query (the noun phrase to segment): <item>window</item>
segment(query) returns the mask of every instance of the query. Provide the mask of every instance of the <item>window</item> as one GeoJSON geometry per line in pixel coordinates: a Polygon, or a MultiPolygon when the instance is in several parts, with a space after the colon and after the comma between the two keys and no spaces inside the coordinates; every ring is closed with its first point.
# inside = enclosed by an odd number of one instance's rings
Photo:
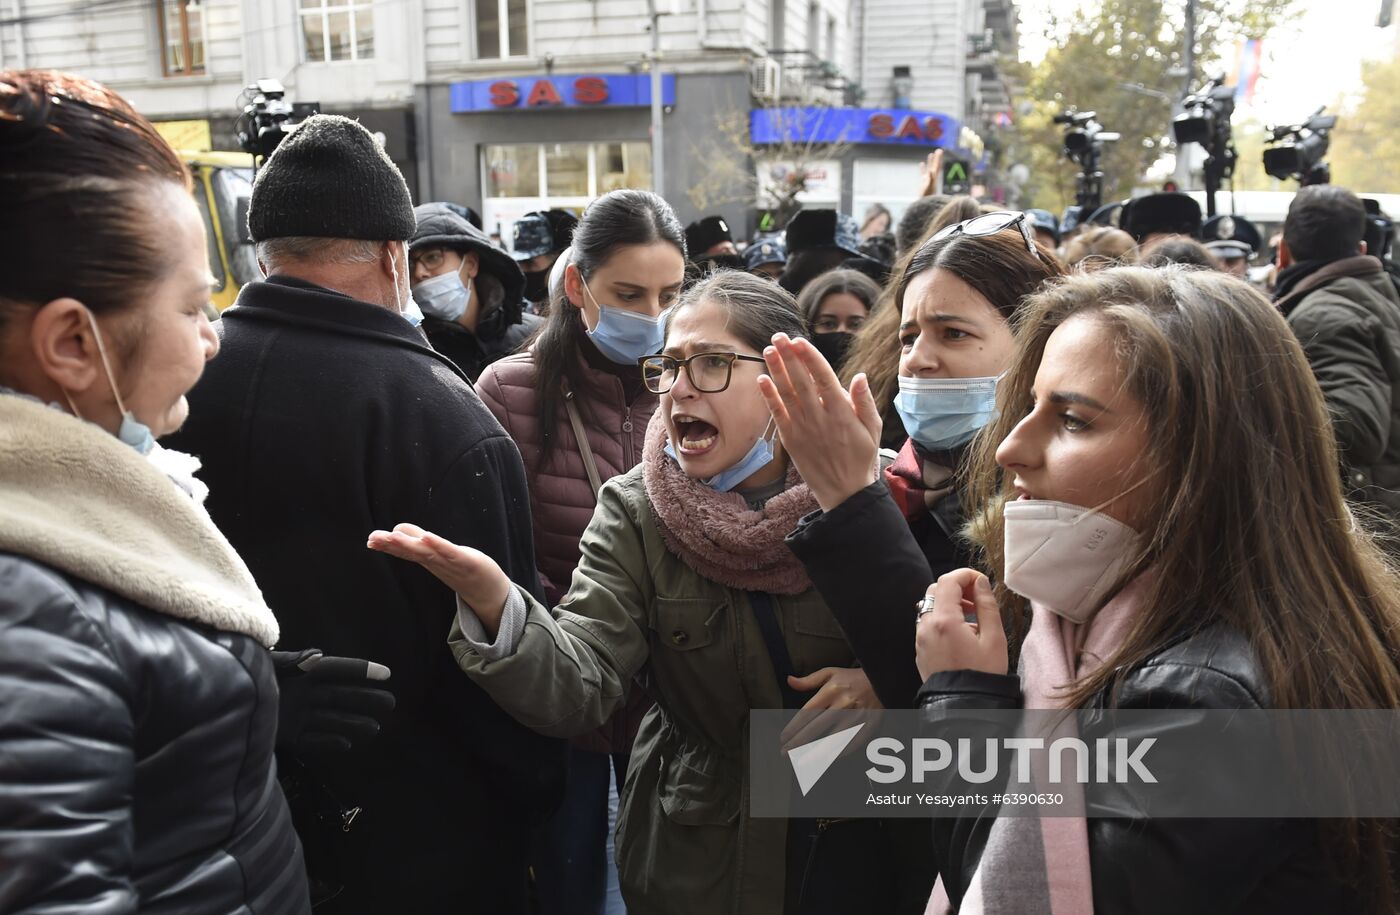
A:
{"type": "Polygon", "coordinates": [[[209,208],[208,192],[203,181],[196,175],[193,188],[193,197],[199,210],[204,225],[210,271],[214,281],[211,291],[222,291],[227,284],[222,255],[209,208]]]}
{"type": "Polygon", "coordinates": [[[540,147],[536,145],[520,145],[516,146],[487,146],[487,197],[540,197],[540,147]]]}
{"type": "Polygon", "coordinates": [[[240,241],[239,199],[251,199],[253,174],[252,169],[234,168],[220,168],[213,171],[211,178],[221,231],[229,257],[229,265],[235,283],[240,286],[262,279],[253,244],[240,241]]]}
{"type": "Polygon", "coordinates": [[[821,51],[820,39],[821,17],[819,4],[814,2],[809,5],[807,24],[807,50],[814,59],[821,51]]]}
{"type": "Polygon", "coordinates": [[[601,142],[597,143],[553,143],[486,147],[486,197],[592,198],[620,188],[649,188],[651,184],[650,145],[644,142],[601,142]]]}
{"type": "Polygon", "coordinates": [[[527,0],[476,0],[476,46],[478,58],[489,59],[524,56],[528,53],[527,18],[527,0]]]}
{"type": "Polygon", "coordinates": [[[834,65],[837,61],[837,24],[834,16],[828,16],[826,22],[825,57],[826,61],[834,65]]]}
{"type": "Polygon", "coordinates": [[[373,10],[370,0],[300,0],[300,15],[303,33],[305,58],[307,62],[320,62],[370,59],[374,57],[373,10]]]}
{"type": "Polygon", "coordinates": [[[483,153],[483,222],[491,230],[497,230],[509,241],[511,224],[527,212],[557,207],[580,211],[594,198],[619,188],[651,188],[650,145],[646,142],[581,142],[487,146],[483,153]]]}
{"type": "Polygon", "coordinates": [[[167,76],[199,75],[205,73],[204,9],[203,0],[160,0],[158,6],[162,47],[163,73],[167,76]]]}

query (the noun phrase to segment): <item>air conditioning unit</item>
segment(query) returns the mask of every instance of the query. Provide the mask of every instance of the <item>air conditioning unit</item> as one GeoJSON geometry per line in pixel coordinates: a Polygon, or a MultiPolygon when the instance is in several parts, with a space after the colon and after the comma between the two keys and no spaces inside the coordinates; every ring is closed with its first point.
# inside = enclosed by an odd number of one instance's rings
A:
{"type": "Polygon", "coordinates": [[[751,72],[752,92],[755,99],[762,101],[778,101],[781,96],[783,72],[781,66],[777,61],[770,58],[762,58],[754,61],[751,72]]]}

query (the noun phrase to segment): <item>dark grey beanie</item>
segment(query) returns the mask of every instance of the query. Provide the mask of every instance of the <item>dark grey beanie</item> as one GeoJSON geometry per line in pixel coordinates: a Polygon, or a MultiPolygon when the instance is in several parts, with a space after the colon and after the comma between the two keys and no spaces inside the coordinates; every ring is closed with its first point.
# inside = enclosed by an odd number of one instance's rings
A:
{"type": "Polygon", "coordinates": [[[248,225],[253,241],[299,236],[388,241],[410,240],[415,230],[414,208],[402,174],[368,131],[357,122],[341,116],[318,114],[308,119],[276,148],[256,177],[248,212],[248,225]]]}

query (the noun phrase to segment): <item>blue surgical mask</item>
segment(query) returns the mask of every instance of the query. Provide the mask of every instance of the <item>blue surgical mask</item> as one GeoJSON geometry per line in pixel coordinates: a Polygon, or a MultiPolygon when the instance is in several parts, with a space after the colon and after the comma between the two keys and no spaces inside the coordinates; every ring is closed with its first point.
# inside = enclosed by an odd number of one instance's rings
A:
{"type": "Polygon", "coordinates": [[[423,314],[450,323],[458,322],[467,309],[471,300],[471,287],[464,283],[458,271],[452,271],[423,281],[413,287],[411,298],[417,302],[423,314]]]}
{"type": "MultiPolygon", "coordinates": [[[[155,444],[155,439],[150,428],[135,417],[125,406],[117,387],[105,349],[102,333],[91,311],[87,311],[87,317],[93,329],[101,361],[119,409],[122,414],[122,419],[117,435],[119,439],[143,456],[149,455],[155,444]]],[[[75,415],[81,417],[70,397],[69,404],[75,415]]]]}
{"type": "Polygon", "coordinates": [[[586,333],[602,354],[611,361],[623,365],[634,365],[640,358],[660,352],[664,345],[665,331],[664,325],[665,311],[655,317],[640,315],[626,310],[597,303],[586,283],[582,285],[585,292],[599,310],[599,319],[596,327],[586,333]]]}
{"type": "MultiPolygon", "coordinates": [[[[738,463],[714,476],[699,481],[718,492],[728,492],[773,461],[775,456],[773,438],[770,434],[773,427],[771,421],[763,434],[738,463]]],[[[679,462],[679,458],[669,439],[664,448],[665,453],[679,462]]]]}
{"type": "Polygon", "coordinates": [[[929,450],[945,450],[964,444],[996,416],[995,399],[998,377],[950,378],[920,378],[899,376],[899,389],[894,404],[908,434],[916,443],[929,450]]]}

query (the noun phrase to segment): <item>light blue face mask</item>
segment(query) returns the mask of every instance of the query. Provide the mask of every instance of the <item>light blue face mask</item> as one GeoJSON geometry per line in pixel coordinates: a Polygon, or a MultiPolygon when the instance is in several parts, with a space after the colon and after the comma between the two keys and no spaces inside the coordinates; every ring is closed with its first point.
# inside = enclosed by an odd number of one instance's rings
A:
{"type": "MultiPolygon", "coordinates": [[[[122,419],[117,435],[119,439],[143,456],[147,456],[155,445],[155,439],[150,428],[135,417],[125,406],[117,387],[106,353],[102,334],[91,311],[87,311],[87,317],[93,329],[101,361],[119,409],[122,413],[122,419]]],[[[75,415],[81,417],[70,397],[69,404],[75,415]]]]}
{"type": "Polygon", "coordinates": [[[919,378],[899,376],[899,389],[894,404],[908,434],[917,443],[928,450],[944,450],[964,444],[996,416],[995,399],[998,377],[950,378],[919,378]]]}
{"type": "Polygon", "coordinates": [[[452,271],[426,280],[413,287],[411,298],[416,301],[423,314],[451,323],[457,322],[467,310],[471,299],[471,287],[464,283],[458,271],[452,271]]]}
{"type": "Polygon", "coordinates": [[[599,319],[596,327],[586,332],[588,336],[603,355],[613,362],[623,365],[635,365],[638,359],[658,353],[664,347],[665,335],[664,320],[669,309],[654,317],[641,315],[622,309],[599,304],[586,283],[582,283],[584,291],[599,310],[599,319]]]}
{"type": "MultiPolygon", "coordinates": [[[[775,456],[773,439],[770,434],[773,427],[771,420],[769,426],[741,460],[731,467],[710,478],[699,481],[718,492],[728,492],[773,461],[775,456]]],[[[665,453],[679,462],[679,458],[669,439],[664,448],[665,453]]]]}

